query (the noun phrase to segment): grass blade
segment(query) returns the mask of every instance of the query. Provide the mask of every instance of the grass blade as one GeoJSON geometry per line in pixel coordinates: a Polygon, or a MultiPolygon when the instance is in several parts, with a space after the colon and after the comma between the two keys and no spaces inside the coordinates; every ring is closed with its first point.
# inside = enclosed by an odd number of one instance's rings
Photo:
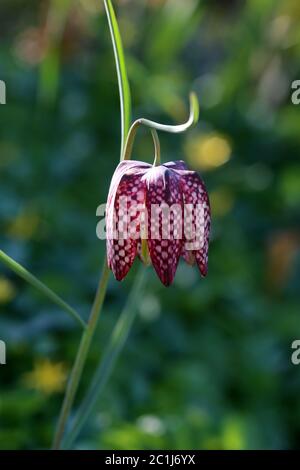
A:
{"type": "Polygon", "coordinates": [[[16,274],[31,285],[46,297],[73,317],[80,325],[84,329],[86,328],[86,324],[75,310],[49,288],[28,271],[25,268],[10,257],[1,250],[0,251],[0,261],[4,264],[16,274]]]}
{"type": "Polygon", "coordinates": [[[124,52],[120,33],[117,21],[111,0],[104,0],[104,3],[110,30],[114,53],[118,80],[120,98],[121,118],[121,156],[123,151],[127,134],[131,123],[131,96],[126,67],[124,52]]]}

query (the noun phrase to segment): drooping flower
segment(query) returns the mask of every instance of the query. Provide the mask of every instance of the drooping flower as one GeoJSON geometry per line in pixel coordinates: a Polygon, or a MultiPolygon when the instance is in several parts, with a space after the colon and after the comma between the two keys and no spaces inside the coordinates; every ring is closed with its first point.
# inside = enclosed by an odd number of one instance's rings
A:
{"type": "Polygon", "coordinates": [[[207,272],[209,238],[210,228],[210,212],[209,199],[204,183],[197,173],[189,170],[183,161],[171,162],[156,166],[138,161],[126,160],[119,164],[113,176],[109,191],[106,213],[107,243],[107,254],[109,267],[113,272],[117,280],[122,280],[131,268],[137,254],[142,261],[151,261],[162,283],[166,286],[171,284],[175,275],[180,256],[189,264],[197,263],[202,276],[206,276],[207,272]]]}

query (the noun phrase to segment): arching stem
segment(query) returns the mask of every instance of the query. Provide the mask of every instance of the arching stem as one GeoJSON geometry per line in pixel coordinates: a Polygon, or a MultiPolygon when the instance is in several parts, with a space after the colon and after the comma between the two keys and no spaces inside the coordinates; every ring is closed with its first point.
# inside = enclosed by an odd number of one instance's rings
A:
{"type": "Polygon", "coordinates": [[[141,118],[135,121],[131,126],[129,130],[124,149],[122,160],[130,160],[131,158],[132,150],[137,131],[140,126],[145,126],[153,130],[166,132],[171,133],[181,133],[186,131],[195,124],[197,123],[199,115],[199,106],[197,97],[195,93],[190,93],[190,112],[188,120],[184,123],[179,125],[167,125],[155,122],[147,119],[141,118]]]}

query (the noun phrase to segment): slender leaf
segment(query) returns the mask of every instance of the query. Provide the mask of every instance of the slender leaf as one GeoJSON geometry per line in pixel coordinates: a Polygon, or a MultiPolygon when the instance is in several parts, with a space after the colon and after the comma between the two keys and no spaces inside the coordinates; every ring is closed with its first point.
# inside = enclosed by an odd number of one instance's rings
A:
{"type": "Polygon", "coordinates": [[[129,84],[127,74],[124,52],[120,33],[116,17],[111,0],[104,0],[104,3],[109,25],[115,58],[119,89],[121,114],[121,156],[125,145],[126,138],[131,122],[131,97],[129,84]]]}
{"type": "Polygon", "coordinates": [[[20,277],[31,285],[50,300],[64,310],[69,314],[79,323],[82,328],[86,329],[86,324],[75,310],[70,306],[55,293],[33,275],[22,266],[6,254],[0,249],[0,261],[20,277]]]}

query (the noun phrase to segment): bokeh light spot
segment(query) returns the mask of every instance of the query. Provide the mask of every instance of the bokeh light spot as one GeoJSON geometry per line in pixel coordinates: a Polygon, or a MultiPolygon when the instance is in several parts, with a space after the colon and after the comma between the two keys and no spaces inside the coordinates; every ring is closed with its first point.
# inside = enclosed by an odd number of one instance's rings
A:
{"type": "Polygon", "coordinates": [[[14,286],[10,280],[4,277],[0,277],[0,304],[4,304],[8,303],[14,298],[16,294],[16,290],[14,286]]]}
{"type": "Polygon", "coordinates": [[[230,159],[232,150],[228,139],[216,133],[212,133],[207,135],[198,135],[192,138],[187,142],[185,151],[189,161],[195,168],[206,171],[215,169],[225,164],[230,159]]]}

